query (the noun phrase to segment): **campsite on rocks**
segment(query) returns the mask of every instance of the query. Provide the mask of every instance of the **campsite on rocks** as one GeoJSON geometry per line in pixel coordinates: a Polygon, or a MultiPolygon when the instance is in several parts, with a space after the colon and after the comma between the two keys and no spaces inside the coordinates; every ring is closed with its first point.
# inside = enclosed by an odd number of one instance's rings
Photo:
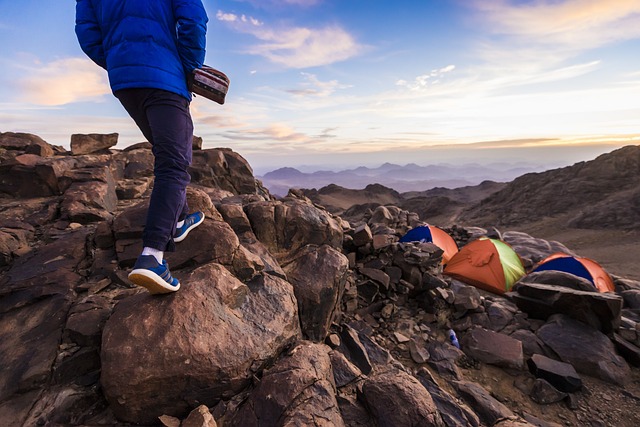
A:
{"type": "Polygon", "coordinates": [[[72,134],[70,150],[50,144],[34,134],[0,132],[0,426],[322,426],[377,427],[430,426],[640,426],[640,291],[638,226],[640,222],[640,146],[628,146],[574,166],[521,176],[508,183],[483,183],[476,188],[438,189],[403,196],[381,186],[367,186],[366,205],[340,205],[350,198],[347,188],[293,189],[284,197],[275,197],[254,176],[250,164],[231,149],[202,149],[203,139],[194,137],[189,205],[206,213],[206,221],[166,258],[184,287],[175,294],[155,296],[130,284],[126,277],[139,252],[149,193],[153,183],[153,155],[146,141],[118,151],[118,134],[72,134]],[[620,264],[598,255],[613,251],[617,241],[620,264]],[[402,237],[424,225],[422,238],[402,237]],[[447,252],[439,239],[450,239],[447,252]]]}

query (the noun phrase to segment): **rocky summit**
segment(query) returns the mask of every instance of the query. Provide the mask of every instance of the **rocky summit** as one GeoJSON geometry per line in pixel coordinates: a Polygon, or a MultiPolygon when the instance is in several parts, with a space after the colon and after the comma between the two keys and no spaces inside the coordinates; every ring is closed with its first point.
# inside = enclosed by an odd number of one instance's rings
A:
{"type": "MultiPolygon", "coordinates": [[[[183,289],[173,295],[153,296],[129,283],[126,276],[140,251],[147,203],[153,184],[153,155],[146,141],[117,151],[117,134],[73,135],[69,152],[30,134],[0,133],[0,426],[118,426],[151,425],[173,427],[234,426],[396,426],[640,426],[640,282],[614,275],[615,292],[597,293],[576,275],[545,272],[528,275],[503,295],[492,294],[443,274],[442,249],[430,242],[399,242],[401,235],[425,222],[419,213],[389,203],[351,212],[348,220],[314,203],[301,191],[290,191],[286,197],[276,198],[258,182],[245,158],[228,149],[202,149],[202,140],[196,137],[188,196],[190,208],[205,212],[207,220],[166,258],[183,289]]],[[[481,236],[500,237],[515,249],[528,269],[553,252],[572,252],[569,247],[520,232],[456,225],[444,229],[460,247],[481,236]]]]}

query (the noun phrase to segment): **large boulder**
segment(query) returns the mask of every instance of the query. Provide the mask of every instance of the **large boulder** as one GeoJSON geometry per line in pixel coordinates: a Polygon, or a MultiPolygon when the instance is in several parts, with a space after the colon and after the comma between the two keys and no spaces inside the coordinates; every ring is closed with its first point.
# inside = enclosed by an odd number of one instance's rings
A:
{"type": "Polygon", "coordinates": [[[193,160],[189,170],[192,179],[192,183],[210,187],[215,187],[232,192],[234,194],[256,194],[258,188],[250,165],[242,156],[229,149],[220,148],[216,149],[197,150],[193,152],[193,160]]]}
{"type": "Polygon", "coordinates": [[[509,336],[492,331],[480,328],[476,328],[465,334],[461,343],[465,353],[482,362],[508,368],[521,369],[524,367],[523,344],[518,340],[509,336]]]}
{"type": "Polygon", "coordinates": [[[515,414],[506,406],[493,397],[487,390],[477,383],[469,381],[453,381],[452,384],[465,401],[474,409],[484,423],[491,426],[495,425],[499,420],[504,419],[514,418],[515,414]]]}
{"type": "Polygon", "coordinates": [[[608,382],[621,385],[626,384],[629,379],[630,369],[624,359],[617,354],[613,344],[606,335],[590,326],[564,315],[559,314],[551,317],[537,332],[537,336],[558,355],[561,360],[574,366],[577,372],[597,377],[608,382]]]}
{"type": "Polygon", "coordinates": [[[294,255],[302,248],[308,244],[325,245],[338,249],[342,248],[343,234],[342,225],[327,212],[316,207],[308,202],[292,198],[288,198],[283,201],[256,202],[245,205],[244,209],[255,235],[282,264],[289,256],[294,255]]]}
{"type": "Polygon", "coordinates": [[[344,290],[348,268],[348,259],[341,253],[327,245],[320,246],[308,245],[296,254],[293,261],[283,267],[289,281],[293,284],[300,314],[302,331],[308,339],[318,342],[324,340],[339,309],[339,304],[344,290]]]}
{"type": "Polygon", "coordinates": [[[368,378],[362,386],[362,397],[370,411],[373,415],[379,427],[416,426],[444,426],[442,419],[430,394],[416,378],[402,371],[389,371],[368,378]]]}
{"type": "Polygon", "coordinates": [[[623,298],[612,293],[590,292],[582,291],[559,286],[531,283],[517,283],[516,292],[509,293],[519,308],[531,317],[546,320],[551,314],[563,314],[585,323],[605,333],[609,333],[618,329],[621,321],[621,312],[623,304],[623,298]]]}
{"type": "Polygon", "coordinates": [[[112,133],[110,134],[72,134],[70,144],[71,151],[73,155],[80,155],[89,154],[108,149],[116,145],[118,141],[118,133],[112,133]]]}
{"type": "Polygon", "coordinates": [[[145,293],[121,300],[105,325],[102,343],[102,383],[106,397],[117,417],[124,421],[142,423],[152,422],[162,415],[184,416],[191,409],[201,404],[212,405],[222,398],[230,398],[250,384],[254,375],[275,359],[289,344],[300,336],[300,330],[296,302],[291,285],[280,278],[266,275],[258,277],[246,285],[236,279],[223,267],[217,264],[207,264],[196,269],[183,281],[187,284],[177,293],[162,297],[152,296],[145,293]]]}
{"type": "Polygon", "coordinates": [[[282,358],[272,367],[265,371],[258,386],[232,419],[229,425],[240,427],[318,426],[335,427],[344,426],[336,398],[336,388],[333,378],[329,354],[330,349],[327,345],[301,342],[287,356],[282,358]]]}
{"type": "MultiPolygon", "coordinates": [[[[0,298],[0,403],[19,392],[23,393],[43,387],[50,379],[52,366],[58,353],[58,345],[62,337],[63,329],[73,297],[72,292],[36,296],[31,294],[27,301],[24,292],[0,298]]],[[[4,425],[7,420],[0,416],[0,424],[4,425]]]]}
{"type": "Polygon", "coordinates": [[[63,191],[59,182],[66,171],[73,169],[76,165],[76,160],[69,157],[62,157],[44,158],[38,155],[32,154],[21,154],[13,158],[0,164],[0,192],[17,198],[48,197],[58,195],[63,191]]]}

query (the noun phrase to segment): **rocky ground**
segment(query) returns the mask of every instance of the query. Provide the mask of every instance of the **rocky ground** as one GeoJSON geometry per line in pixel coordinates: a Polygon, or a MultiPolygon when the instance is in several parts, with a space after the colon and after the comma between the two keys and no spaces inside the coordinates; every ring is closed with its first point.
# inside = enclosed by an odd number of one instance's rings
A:
{"type": "MultiPolygon", "coordinates": [[[[549,273],[523,278],[510,294],[493,295],[442,274],[442,250],[430,243],[398,243],[398,237],[422,222],[418,214],[395,206],[379,206],[350,215],[349,222],[314,204],[299,191],[277,200],[256,181],[245,159],[228,149],[200,150],[202,140],[194,139],[193,184],[188,193],[190,207],[204,211],[208,219],[167,259],[175,276],[185,284],[179,293],[157,298],[131,286],[125,277],[138,254],[152,172],[152,156],[147,143],[112,151],[118,135],[73,135],[70,153],[33,135],[0,133],[0,425],[13,426],[215,426],[624,426],[640,426],[640,348],[640,283],[622,274],[615,274],[616,293],[608,294],[586,291],[579,277],[549,273]],[[450,329],[458,335],[459,349],[449,339],[450,329]]],[[[573,248],[523,232],[499,229],[528,267],[557,249],[570,252],[573,248]]],[[[481,235],[496,235],[496,230],[454,226],[446,229],[461,247],[481,235]]]]}

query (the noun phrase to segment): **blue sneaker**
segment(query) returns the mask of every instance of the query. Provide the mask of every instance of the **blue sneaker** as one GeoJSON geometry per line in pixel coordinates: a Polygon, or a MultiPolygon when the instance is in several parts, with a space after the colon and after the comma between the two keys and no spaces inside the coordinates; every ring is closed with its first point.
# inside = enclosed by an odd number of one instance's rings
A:
{"type": "Polygon", "coordinates": [[[204,221],[205,217],[203,212],[198,211],[188,215],[184,220],[184,223],[181,227],[177,228],[173,239],[175,243],[183,241],[187,236],[189,232],[198,226],[204,221]]]}
{"type": "Polygon", "coordinates": [[[137,260],[133,269],[128,276],[129,280],[136,285],[146,288],[152,294],[158,294],[174,292],[180,289],[180,284],[178,280],[172,277],[165,259],[160,265],[154,256],[150,255],[140,255],[137,260]]]}

